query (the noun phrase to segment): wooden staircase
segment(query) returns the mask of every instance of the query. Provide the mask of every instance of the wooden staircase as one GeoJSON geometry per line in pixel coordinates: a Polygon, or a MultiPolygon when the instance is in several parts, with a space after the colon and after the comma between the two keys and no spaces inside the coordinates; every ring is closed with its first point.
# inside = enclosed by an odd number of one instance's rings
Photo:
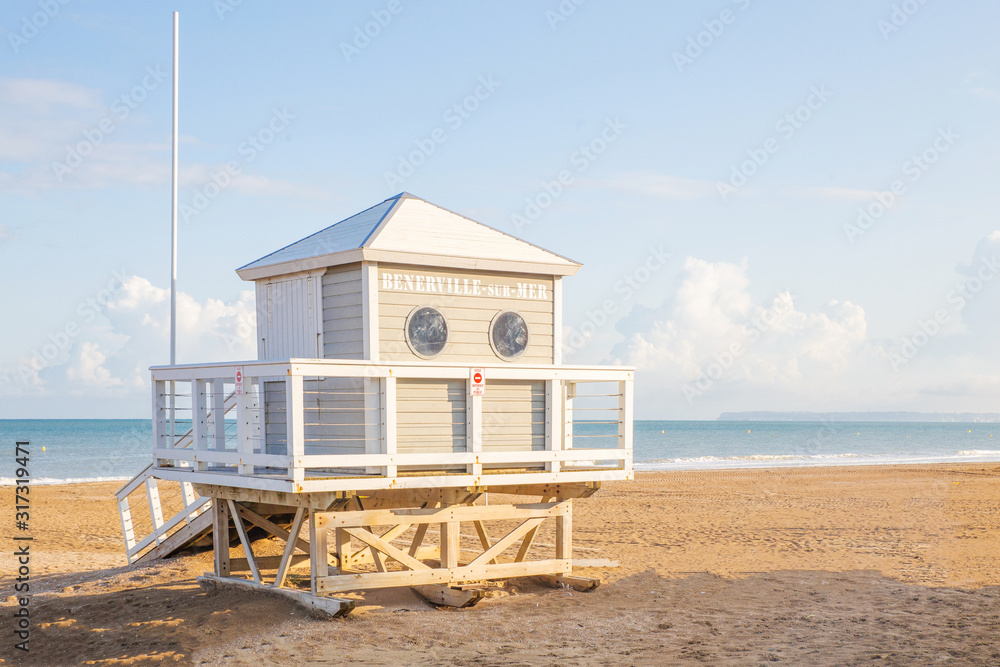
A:
{"type": "MultiPolygon", "coordinates": [[[[191,547],[211,534],[212,524],[211,499],[196,495],[190,483],[160,480],[153,476],[152,462],[116,492],[128,564],[149,561],[170,556],[183,549],[191,547]],[[144,536],[137,538],[128,497],[144,486],[153,530],[144,536]],[[165,520],[160,495],[160,484],[180,485],[181,509],[165,520]]],[[[193,429],[190,429],[177,440],[177,448],[189,448],[193,441],[193,429]]],[[[223,417],[236,407],[236,396],[234,392],[225,398],[223,417]]],[[[210,410],[207,417],[213,418],[210,410]]]]}

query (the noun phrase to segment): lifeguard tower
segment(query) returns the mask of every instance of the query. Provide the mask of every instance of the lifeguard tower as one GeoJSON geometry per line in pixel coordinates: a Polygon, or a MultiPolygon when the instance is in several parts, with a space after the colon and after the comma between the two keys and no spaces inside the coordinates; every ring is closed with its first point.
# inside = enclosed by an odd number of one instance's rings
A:
{"type": "Polygon", "coordinates": [[[159,556],[213,534],[216,580],[272,590],[334,613],[348,612],[354,601],[336,597],[345,591],[411,585],[433,602],[462,606],[478,599],[477,581],[539,575],[554,583],[592,585],[572,572],[572,499],[592,495],[604,480],[632,479],[632,368],[563,366],[561,348],[563,277],[575,274],[580,264],[412,196],[405,192],[238,269],[240,277],[256,284],[258,361],[152,367],[153,464],[118,493],[130,561],[159,556]],[[141,541],[134,538],[127,496],[146,483],[155,534],[141,541]],[[156,479],[181,482],[184,508],[167,521],[159,510],[156,479]],[[282,555],[255,555],[250,529],[285,541],[282,555]],[[288,586],[290,568],[309,565],[310,592],[288,586]],[[551,519],[555,525],[554,544],[534,544],[540,526],[551,519]],[[497,494],[524,498],[524,503],[496,504],[497,494]],[[549,558],[531,558],[544,547],[552,547],[549,558]],[[243,550],[243,558],[231,557],[231,544],[243,550]],[[299,535],[308,525],[308,542],[299,535]]]}

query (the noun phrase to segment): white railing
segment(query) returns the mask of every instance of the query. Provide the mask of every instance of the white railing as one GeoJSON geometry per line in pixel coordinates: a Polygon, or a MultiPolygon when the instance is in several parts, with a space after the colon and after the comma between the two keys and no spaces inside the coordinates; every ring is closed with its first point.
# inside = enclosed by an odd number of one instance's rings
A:
{"type": "MultiPolygon", "coordinates": [[[[116,493],[116,497],[126,549],[126,556],[130,564],[142,557],[142,553],[149,547],[162,544],[179,526],[191,526],[193,521],[210,508],[211,499],[199,496],[194,493],[191,483],[186,481],[180,482],[181,508],[173,515],[165,519],[160,496],[159,481],[153,474],[154,465],[150,464],[122,486],[116,493]],[[129,498],[143,486],[145,490],[145,499],[151,522],[149,533],[137,538],[129,498]]],[[[193,442],[193,429],[190,429],[175,439],[176,448],[188,448],[193,442]]],[[[229,394],[223,400],[223,414],[230,413],[236,406],[235,395],[229,394]]],[[[208,413],[207,417],[212,420],[212,414],[208,413]]]]}
{"type": "Polygon", "coordinates": [[[155,367],[152,371],[154,466],[157,476],[179,480],[288,491],[392,488],[587,481],[630,478],[632,474],[632,368],[504,364],[485,368],[485,396],[472,395],[468,364],[295,359],[275,361],[155,367]],[[236,419],[214,418],[231,392],[236,419]],[[448,391],[421,395],[419,382],[436,381],[448,391]],[[242,384],[237,388],[236,373],[240,372],[242,384]]]}

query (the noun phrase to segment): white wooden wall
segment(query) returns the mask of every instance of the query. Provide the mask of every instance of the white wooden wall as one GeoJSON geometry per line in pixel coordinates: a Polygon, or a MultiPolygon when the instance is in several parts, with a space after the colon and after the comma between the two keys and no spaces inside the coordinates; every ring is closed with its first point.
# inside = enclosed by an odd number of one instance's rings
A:
{"type": "Polygon", "coordinates": [[[321,272],[310,272],[287,277],[259,280],[256,285],[258,345],[258,357],[262,360],[297,358],[316,358],[320,356],[319,344],[322,334],[321,272]]]}
{"type": "Polygon", "coordinates": [[[460,452],[466,450],[466,411],[467,383],[462,380],[443,380],[401,379],[397,382],[397,451],[401,453],[422,452],[460,452]]]}
{"type": "Polygon", "coordinates": [[[330,268],[322,278],[323,308],[323,358],[364,359],[363,344],[362,279],[360,263],[330,268]]]}
{"type": "Polygon", "coordinates": [[[553,281],[551,276],[504,275],[486,272],[472,273],[465,271],[379,264],[377,271],[379,330],[379,356],[381,360],[420,360],[408,347],[404,335],[405,319],[415,306],[434,306],[442,312],[449,324],[449,342],[444,351],[432,360],[487,364],[506,363],[494,354],[489,342],[489,325],[495,315],[502,310],[514,310],[523,316],[529,328],[529,345],[525,353],[510,363],[554,363],[553,326],[554,322],[553,281]],[[442,278],[462,281],[462,285],[477,279],[483,284],[510,287],[512,296],[481,296],[423,291],[397,291],[384,289],[385,274],[442,278]],[[540,299],[516,298],[518,282],[544,286],[546,296],[540,299]]]}
{"type": "Polygon", "coordinates": [[[487,389],[482,402],[482,439],[484,451],[520,451],[531,450],[540,451],[545,449],[545,438],[546,398],[544,381],[487,380],[487,389]]]}

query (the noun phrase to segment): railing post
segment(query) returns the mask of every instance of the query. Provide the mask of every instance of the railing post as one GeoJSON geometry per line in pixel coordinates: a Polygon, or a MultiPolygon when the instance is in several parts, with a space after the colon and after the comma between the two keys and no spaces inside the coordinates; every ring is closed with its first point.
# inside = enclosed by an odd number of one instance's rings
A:
{"type": "MultiPolygon", "coordinates": [[[[472,381],[471,376],[467,381],[467,418],[466,451],[479,454],[483,451],[483,443],[482,438],[483,424],[482,409],[483,395],[472,395],[472,381]]],[[[483,463],[478,462],[467,465],[467,472],[479,478],[483,475],[483,463]]]]}
{"type": "MultiPolygon", "coordinates": [[[[155,380],[155,378],[151,381],[152,401],[152,433],[154,445],[154,449],[168,447],[166,443],[165,412],[165,382],[155,380]]],[[[154,458],[154,463],[159,464],[159,460],[154,458]]],[[[173,447],[173,443],[168,446],[173,447]]]]}
{"type": "MultiPolygon", "coordinates": [[[[389,374],[380,381],[381,417],[382,453],[392,456],[396,454],[397,417],[396,378],[389,374]]],[[[396,478],[398,467],[391,463],[385,467],[385,477],[396,478]]]]}
{"type": "Polygon", "coordinates": [[[632,466],[633,448],[633,380],[630,373],[629,379],[619,382],[619,421],[618,430],[619,448],[626,450],[626,458],[622,460],[621,464],[625,470],[630,470],[632,466]]]}
{"type": "Polygon", "coordinates": [[[288,375],[285,380],[286,402],[286,428],[287,450],[292,481],[300,486],[304,480],[304,469],[302,459],[305,455],[304,448],[304,414],[303,377],[299,375],[288,375]]]}
{"type": "Polygon", "coordinates": [[[212,382],[212,419],[213,427],[211,437],[211,442],[207,449],[212,450],[221,451],[225,450],[226,430],[224,379],[214,379],[212,382]]]}
{"type": "MultiPolygon", "coordinates": [[[[192,434],[193,444],[192,449],[197,453],[202,453],[208,449],[207,398],[207,383],[203,380],[193,378],[191,382],[192,402],[192,434]]],[[[206,465],[204,461],[198,460],[194,467],[198,470],[206,470],[206,465]]]]}
{"type": "MultiPolygon", "coordinates": [[[[381,399],[382,395],[380,377],[365,376],[362,382],[362,387],[364,402],[364,439],[365,453],[371,455],[381,453],[382,445],[381,426],[382,420],[381,399]]],[[[366,468],[366,474],[379,474],[382,470],[378,467],[370,466],[366,468]]]]}
{"type": "Polygon", "coordinates": [[[567,381],[563,383],[564,392],[563,411],[563,449],[569,449],[573,448],[573,423],[574,417],[573,408],[574,400],[576,396],[576,383],[567,381]]]}
{"type": "Polygon", "coordinates": [[[244,393],[236,396],[237,410],[237,449],[241,458],[238,467],[238,474],[245,475],[254,475],[254,465],[247,460],[254,454],[254,438],[258,429],[254,428],[256,403],[253,393],[253,380],[244,374],[243,381],[244,393]]]}
{"type": "MultiPolygon", "coordinates": [[[[562,435],[563,417],[563,407],[564,395],[562,389],[562,380],[552,379],[545,382],[546,397],[545,401],[546,409],[545,434],[545,447],[547,451],[557,451],[562,449],[563,443],[562,435]]],[[[546,468],[549,472],[556,473],[560,472],[560,461],[552,460],[546,464],[546,468]]]]}

